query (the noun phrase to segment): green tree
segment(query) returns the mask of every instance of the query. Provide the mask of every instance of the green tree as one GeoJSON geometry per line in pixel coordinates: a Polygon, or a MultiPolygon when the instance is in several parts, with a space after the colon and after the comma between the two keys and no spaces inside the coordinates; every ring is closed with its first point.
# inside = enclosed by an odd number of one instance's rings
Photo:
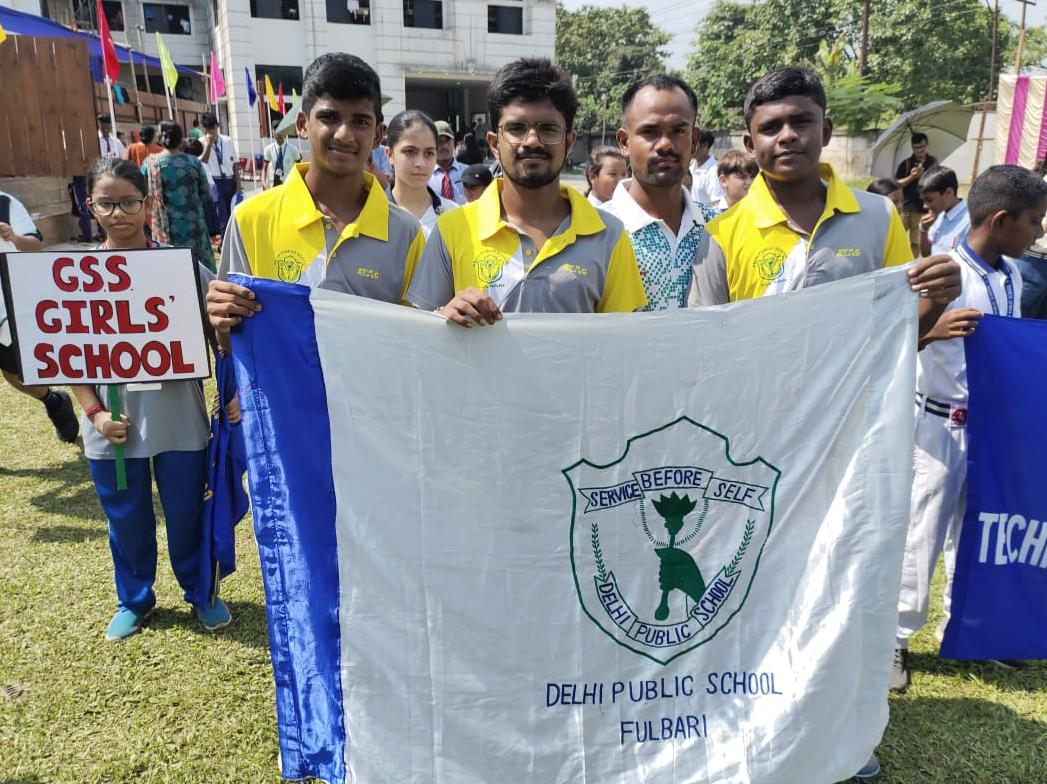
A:
{"type": "Polygon", "coordinates": [[[897,113],[902,107],[902,101],[896,97],[900,90],[899,85],[874,82],[867,76],[861,74],[858,61],[846,55],[842,40],[829,47],[823,40],[816,58],[815,69],[819,74],[824,84],[828,106],[832,107],[832,118],[838,128],[851,131],[861,131],[882,126],[884,118],[897,113]]]}
{"type": "Polygon", "coordinates": [[[561,5],[557,7],[555,57],[559,65],[572,75],[579,100],[579,109],[574,128],[581,133],[613,132],[620,125],[620,99],[629,83],[644,76],[665,71],[669,35],[654,25],[646,8],[629,7],[603,8],[584,6],[572,13],[561,5]]]}

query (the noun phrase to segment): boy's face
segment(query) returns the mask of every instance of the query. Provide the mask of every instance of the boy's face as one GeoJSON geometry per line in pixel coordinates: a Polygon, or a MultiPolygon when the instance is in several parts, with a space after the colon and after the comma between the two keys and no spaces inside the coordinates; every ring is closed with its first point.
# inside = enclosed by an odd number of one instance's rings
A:
{"type": "Polygon", "coordinates": [[[946,211],[952,207],[955,200],[955,194],[950,187],[944,191],[932,191],[926,190],[921,192],[921,198],[925,207],[936,215],[946,211]]]}
{"type": "Polygon", "coordinates": [[[678,88],[663,90],[648,85],[637,92],[624,117],[624,127],[618,130],[616,136],[621,152],[629,157],[634,178],[643,185],[656,188],[679,187],[689,163],[699,132],[694,126],[694,113],[687,95],[678,88]]]}
{"type": "Polygon", "coordinates": [[[993,222],[994,235],[1002,254],[1012,258],[1021,258],[1043,233],[1042,223],[1047,212],[1047,201],[1043,201],[1038,204],[1025,209],[1016,217],[1012,217],[1006,213],[1000,213],[1001,219],[997,220],[994,215],[993,222]]]}
{"type": "Polygon", "coordinates": [[[756,107],[744,138],[745,147],[754,157],[765,176],[778,181],[798,181],[817,174],[821,150],[831,137],[832,124],[814,100],[805,96],[789,96],[756,107]]]}
{"type": "Polygon", "coordinates": [[[382,129],[377,120],[374,103],[370,98],[337,99],[325,94],[317,97],[308,114],[300,111],[296,123],[299,138],[307,139],[310,145],[312,164],[325,173],[335,177],[346,177],[359,176],[367,166],[372,149],[380,142],[382,129]]]}
{"type": "Polygon", "coordinates": [[[732,172],[725,175],[720,175],[719,180],[724,192],[727,203],[732,206],[746,195],[753,181],[753,176],[748,172],[732,172]]]}
{"type": "Polygon", "coordinates": [[[567,129],[565,118],[549,99],[530,102],[514,100],[501,110],[497,131],[489,132],[487,138],[490,147],[496,151],[506,177],[516,185],[523,188],[537,189],[557,181],[566,160],[567,152],[573,145],[576,139],[575,131],[567,129]],[[558,142],[542,141],[537,130],[538,126],[545,128],[547,137],[560,138],[558,142]],[[555,134],[552,126],[557,126],[555,134]]]}
{"type": "Polygon", "coordinates": [[[468,201],[471,202],[475,201],[481,197],[484,191],[486,186],[482,185],[464,185],[463,187],[464,193],[468,201]]]}

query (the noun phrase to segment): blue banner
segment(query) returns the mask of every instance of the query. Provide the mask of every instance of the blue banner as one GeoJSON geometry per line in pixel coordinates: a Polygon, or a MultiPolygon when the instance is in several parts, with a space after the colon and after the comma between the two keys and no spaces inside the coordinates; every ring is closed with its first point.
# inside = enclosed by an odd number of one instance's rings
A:
{"type": "Polygon", "coordinates": [[[940,650],[943,657],[961,659],[1047,659],[1047,414],[1044,403],[1047,386],[1047,321],[985,316],[974,334],[965,340],[969,388],[967,505],[960,538],[952,595],[952,615],[940,650]]]}

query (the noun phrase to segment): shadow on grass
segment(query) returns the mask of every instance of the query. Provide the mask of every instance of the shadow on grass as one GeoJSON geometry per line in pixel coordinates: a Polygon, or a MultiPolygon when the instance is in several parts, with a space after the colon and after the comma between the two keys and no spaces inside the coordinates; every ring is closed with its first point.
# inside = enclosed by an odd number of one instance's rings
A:
{"type": "Polygon", "coordinates": [[[150,628],[157,631],[179,627],[184,628],[194,633],[209,636],[225,636],[247,646],[262,649],[268,649],[268,640],[265,609],[263,605],[247,602],[227,602],[233,619],[230,625],[214,632],[205,630],[188,606],[184,605],[180,608],[157,608],[150,622],[150,628]]]}
{"type": "Polygon", "coordinates": [[[931,654],[910,652],[909,665],[914,677],[919,678],[921,674],[930,675],[973,677],[1007,691],[1041,691],[1047,688],[1047,667],[1038,662],[1032,662],[1025,670],[1011,670],[989,661],[957,660],[947,659],[931,654]]]}
{"type": "Polygon", "coordinates": [[[27,478],[35,480],[45,488],[28,499],[28,503],[37,509],[50,515],[79,519],[97,517],[101,512],[95,490],[89,476],[86,461],[78,454],[70,459],[39,469],[16,469],[0,466],[0,479],[7,477],[27,478]]]}
{"type": "Polygon", "coordinates": [[[96,526],[73,526],[59,525],[37,528],[31,538],[33,543],[77,543],[106,538],[108,534],[103,521],[96,526]]]}
{"type": "Polygon", "coordinates": [[[0,784],[43,784],[44,780],[37,775],[33,775],[28,777],[11,778],[7,778],[0,780],[0,784]]]}
{"type": "Polygon", "coordinates": [[[1028,719],[1004,705],[978,699],[917,697],[891,699],[890,720],[878,753],[884,769],[881,784],[952,784],[959,781],[974,784],[1030,784],[1043,781],[1043,740],[1047,731],[1047,724],[1028,719]]]}

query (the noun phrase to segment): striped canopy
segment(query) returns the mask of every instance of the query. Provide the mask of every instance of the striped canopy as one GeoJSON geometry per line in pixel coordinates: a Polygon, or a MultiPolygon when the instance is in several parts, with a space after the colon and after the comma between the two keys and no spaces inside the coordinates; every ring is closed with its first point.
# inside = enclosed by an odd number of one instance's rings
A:
{"type": "Polygon", "coordinates": [[[1017,164],[1034,169],[1038,162],[1047,157],[1047,75],[1001,75],[997,105],[996,162],[1017,164]]]}

